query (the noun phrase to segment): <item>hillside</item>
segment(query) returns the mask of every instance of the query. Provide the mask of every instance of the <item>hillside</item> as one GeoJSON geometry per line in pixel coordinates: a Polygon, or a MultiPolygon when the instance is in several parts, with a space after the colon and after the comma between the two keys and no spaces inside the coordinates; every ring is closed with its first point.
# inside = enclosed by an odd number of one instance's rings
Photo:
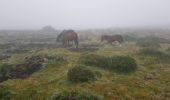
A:
{"type": "MultiPolygon", "coordinates": [[[[80,42],[80,46],[79,51],[75,50],[72,46],[71,48],[51,47],[43,49],[26,52],[12,54],[11,56],[6,59],[1,60],[1,63],[6,63],[10,65],[14,65],[23,64],[23,67],[26,66],[28,61],[39,61],[42,65],[40,69],[36,70],[32,69],[33,73],[27,74],[23,77],[16,75],[23,75],[21,74],[11,74],[17,77],[12,77],[0,83],[0,97],[5,99],[3,100],[51,100],[54,95],[61,93],[64,91],[70,92],[73,91],[77,91],[82,93],[86,93],[97,96],[100,100],[120,100],[124,99],[129,100],[166,100],[170,99],[170,81],[169,77],[170,73],[170,62],[169,58],[170,53],[167,48],[170,48],[170,43],[159,43],[160,45],[159,49],[155,49],[160,53],[153,54],[154,50],[148,53],[141,51],[145,48],[136,43],[136,41],[125,41],[121,47],[118,45],[103,44],[99,41],[94,39],[89,42],[87,40],[84,42],[80,42]],[[94,73],[95,79],[94,81],[82,82],[75,83],[68,80],[68,71],[77,65],[84,65],[80,61],[82,56],[87,54],[91,54],[106,57],[123,56],[127,56],[135,59],[137,65],[137,69],[130,73],[118,73],[114,71],[93,66],[84,66],[94,73]]],[[[1,48],[1,52],[4,50],[1,48]]],[[[151,47],[152,49],[155,47],[151,47]]]]}

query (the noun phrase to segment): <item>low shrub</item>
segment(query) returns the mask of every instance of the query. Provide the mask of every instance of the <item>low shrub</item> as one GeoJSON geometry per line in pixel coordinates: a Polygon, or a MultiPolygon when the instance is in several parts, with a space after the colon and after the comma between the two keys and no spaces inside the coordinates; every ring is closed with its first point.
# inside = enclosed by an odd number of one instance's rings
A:
{"type": "Polygon", "coordinates": [[[67,76],[69,81],[74,82],[85,82],[92,81],[96,78],[95,77],[92,71],[91,70],[86,68],[86,67],[79,65],[80,66],[75,66],[75,67],[69,70],[67,76]]]}
{"type": "Polygon", "coordinates": [[[106,69],[107,69],[108,65],[108,58],[106,57],[93,54],[87,54],[83,55],[81,58],[80,56],[80,61],[79,62],[88,66],[93,66],[100,67],[106,69]]]}
{"type": "Polygon", "coordinates": [[[6,64],[0,64],[0,82],[2,82],[8,79],[9,78],[9,74],[12,68],[12,65],[6,64]]]}
{"type": "Polygon", "coordinates": [[[136,70],[137,66],[135,59],[132,58],[127,56],[115,56],[110,58],[109,68],[118,73],[128,73],[132,72],[136,70]]]}
{"type": "Polygon", "coordinates": [[[69,91],[71,92],[65,91],[60,93],[55,94],[52,96],[52,100],[100,100],[99,97],[96,96],[89,93],[74,91],[69,91]]]}
{"type": "Polygon", "coordinates": [[[147,56],[155,57],[159,59],[160,61],[165,62],[169,62],[170,56],[170,55],[164,52],[160,51],[156,49],[150,48],[143,48],[145,49],[141,49],[139,52],[140,55],[147,56]]]}
{"type": "Polygon", "coordinates": [[[127,56],[121,56],[105,57],[97,55],[92,54],[94,55],[90,55],[82,56],[80,59],[80,63],[90,66],[94,66],[110,70],[120,73],[129,73],[135,71],[135,70],[137,67],[137,65],[135,59],[132,58],[127,56]]]}
{"type": "Polygon", "coordinates": [[[152,48],[143,48],[145,49],[140,49],[140,52],[138,53],[145,55],[155,56],[164,55],[164,53],[156,49],[152,48]]]}
{"type": "Polygon", "coordinates": [[[164,52],[160,51],[156,49],[150,48],[144,48],[146,49],[141,49],[139,53],[139,54],[146,55],[154,56],[161,57],[169,57],[169,55],[164,52]]]}

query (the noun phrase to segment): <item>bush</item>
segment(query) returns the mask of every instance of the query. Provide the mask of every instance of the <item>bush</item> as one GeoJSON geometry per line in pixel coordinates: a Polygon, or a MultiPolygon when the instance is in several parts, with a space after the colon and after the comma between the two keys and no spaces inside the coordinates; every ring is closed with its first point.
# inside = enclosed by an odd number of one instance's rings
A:
{"type": "Polygon", "coordinates": [[[85,54],[87,55],[82,55],[84,56],[80,57],[80,61],[79,62],[88,66],[92,66],[99,67],[106,69],[109,69],[107,68],[108,66],[108,58],[106,57],[93,54],[85,54]]]}
{"type": "Polygon", "coordinates": [[[72,82],[86,82],[91,81],[95,79],[95,77],[92,71],[88,69],[83,66],[75,66],[75,67],[69,70],[67,76],[68,76],[68,80],[72,82]]]}
{"type": "Polygon", "coordinates": [[[136,70],[137,66],[135,59],[132,58],[127,56],[114,56],[116,57],[112,57],[111,56],[109,65],[110,69],[111,69],[116,72],[119,73],[128,73],[132,72],[136,70]]]}
{"type": "Polygon", "coordinates": [[[135,70],[137,67],[136,61],[132,58],[127,56],[121,56],[105,57],[97,55],[85,55],[87,56],[82,56],[80,59],[80,63],[90,66],[94,66],[110,70],[121,73],[127,73],[135,71],[135,70]]]}
{"type": "Polygon", "coordinates": [[[0,64],[0,82],[2,82],[8,79],[9,78],[9,74],[12,68],[12,65],[4,64],[0,64]]]}
{"type": "Polygon", "coordinates": [[[83,93],[85,92],[82,93],[81,91],[81,93],[77,91],[73,91],[69,92],[67,91],[66,91],[59,93],[55,94],[52,96],[52,100],[98,100],[100,99],[96,96],[89,93],[83,93]]]}
{"type": "Polygon", "coordinates": [[[153,48],[143,48],[145,49],[140,49],[140,52],[139,53],[144,55],[157,56],[164,55],[164,53],[160,51],[153,48]]]}
{"type": "Polygon", "coordinates": [[[151,48],[144,48],[146,49],[141,49],[139,53],[140,54],[152,56],[159,57],[163,57],[164,58],[165,56],[165,58],[170,56],[169,55],[161,51],[151,48]]]}
{"type": "Polygon", "coordinates": [[[170,56],[170,55],[167,54],[167,53],[151,48],[143,48],[145,49],[141,49],[139,53],[140,55],[144,55],[148,56],[155,57],[159,58],[159,60],[165,62],[169,62],[170,56]]]}

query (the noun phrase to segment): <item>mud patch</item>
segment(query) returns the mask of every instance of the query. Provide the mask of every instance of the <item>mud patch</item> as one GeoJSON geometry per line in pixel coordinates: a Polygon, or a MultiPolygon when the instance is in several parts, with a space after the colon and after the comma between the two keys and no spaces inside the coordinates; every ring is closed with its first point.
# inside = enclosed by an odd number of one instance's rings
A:
{"type": "Polygon", "coordinates": [[[26,58],[25,62],[15,65],[12,65],[4,64],[0,66],[0,82],[7,81],[5,80],[12,79],[23,79],[28,77],[32,74],[42,69],[43,65],[43,64],[53,62],[65,61],[64,60],[62,57],[56,56],[37,56],[39,55],[36,56],[26,57],[25,60],[26,58]]]}

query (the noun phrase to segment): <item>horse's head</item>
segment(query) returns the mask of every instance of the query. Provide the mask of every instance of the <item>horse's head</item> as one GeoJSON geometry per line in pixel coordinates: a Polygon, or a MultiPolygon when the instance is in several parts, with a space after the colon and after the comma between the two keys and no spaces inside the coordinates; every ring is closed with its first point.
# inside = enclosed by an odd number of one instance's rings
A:
{"type": "Polygon", "coordinates": [[[64,35],[66,32],[66,30],[63,30],[57,37],[56,42],[61,42],[63,39],[64,35]]]}
{"type": "Polygon", "coordinates": [[[59,34],[57,37],[56,42],[61,42],[62,40],[62,34],[59,34]]]}

